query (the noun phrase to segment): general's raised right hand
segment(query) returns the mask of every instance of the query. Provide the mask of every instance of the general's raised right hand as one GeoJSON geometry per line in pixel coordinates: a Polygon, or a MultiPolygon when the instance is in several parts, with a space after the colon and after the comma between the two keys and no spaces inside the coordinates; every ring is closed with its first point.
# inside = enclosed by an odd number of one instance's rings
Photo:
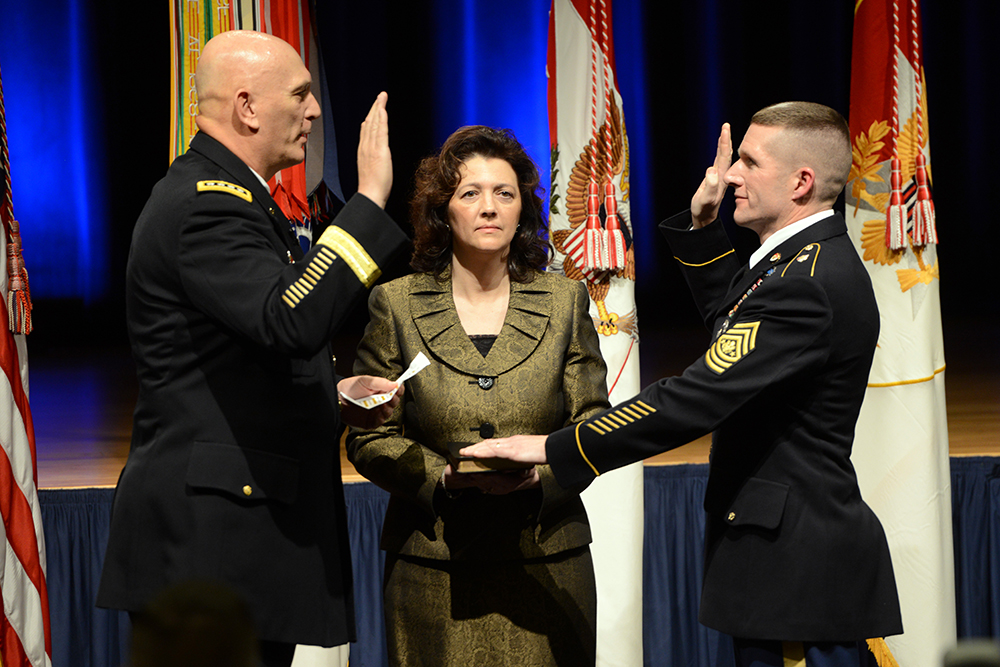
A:
{"type": "Polygon", "coordinates": [[[725,122],[721,129],[717,147],[717,153],[714,164],[707,169],[703,180],[694,194],[691,201],[692,226],[697,229],[706,226],[716,219],[727,187],[724,177],[732,162],[732,145],[730,125],[725,122]]]}
{"type": "Polygon", "coordinates": [[[382,91],[377,97],[361,127],[358,151],[358,169],[359,181],[358,192],[364,195],[384,209],[391,189],[393,179],[391,154],[388,142],[388,124],[386,107],[387,93],[382,91]]]}

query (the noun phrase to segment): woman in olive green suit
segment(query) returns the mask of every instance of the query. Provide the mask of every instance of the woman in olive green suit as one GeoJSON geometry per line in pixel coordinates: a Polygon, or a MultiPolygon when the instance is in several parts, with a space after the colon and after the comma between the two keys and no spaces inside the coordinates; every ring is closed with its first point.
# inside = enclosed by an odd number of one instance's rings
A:
{"type": "Polygon", "coordinates": [[[607,407],[606,372],[583,284],[543,271],[547,258],[537,169],[511,132],[476,126],[461,128],[446,141],[438,156],[425,159],[418,170],[411,210],[415,233],[412,267],[418,272],[374,289],[369,301],[371,320],[358,351],[356,372],[396,378],[421,351],[432,363],[409,381],[403,402],[380,429],[350,433],[347,453],[360,473],[391,493],[380,544],[387,553],[383,600],[391,665],[572,665],[595,664],[596,597],[587,517],[577,488],[561,489],[547,466],[504,472],[455,472],[449,463],[448,444],[523,433],[544,434],[584,419],[607,407]]]}

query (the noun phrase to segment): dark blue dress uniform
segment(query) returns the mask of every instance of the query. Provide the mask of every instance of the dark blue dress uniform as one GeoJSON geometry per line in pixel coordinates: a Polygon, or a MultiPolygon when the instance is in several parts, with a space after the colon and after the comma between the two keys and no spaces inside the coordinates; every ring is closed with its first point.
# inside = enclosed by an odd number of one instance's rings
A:
{"type": "Polygon", "coordinates": [[[705,507],[707,514],[705,563],[700,622],[736,637],[811,642],[847,642],[903,632],[889,551],[881,524],[862,499],[850,458],[855,425],[864,396],[879,329],[879,315],[868,275],[847,234],[844,219],[836,213],[781,243],[772,255],[744,273],[720,223],[687,232],[691,215],[684,213],[661,224],[713,337],[709,350],[679,376],[661,380],[610,411],[548,437],[546,454],[559,483],[568,487],[606,471],[678,446],[714,431],[705,507]]]}
{"type": "Polygon", "coordinates": [[[117,485],[98,606],[137,610],[164,586],[190,577],[224,581],[241,593],[253,608],[262,640],[330,646],[345,643],[355,637],[352,582],[338,441],[341,432],[335,374],[328,340],[378,274],[379,268],[405,242],[406,236],[377,205],[361,195],[355,195],[306,255],[265,187],[238,157],[202,132],[157,184],[135,227],[127,270],[127,322],[139,383],[130,455],[117,485]]]}

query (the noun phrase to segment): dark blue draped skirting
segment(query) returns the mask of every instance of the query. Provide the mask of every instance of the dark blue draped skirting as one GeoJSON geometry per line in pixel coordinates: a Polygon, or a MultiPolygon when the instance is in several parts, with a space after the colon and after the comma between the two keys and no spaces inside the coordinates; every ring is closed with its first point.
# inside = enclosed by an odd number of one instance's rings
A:
{"type": "MultiPolygon", "coordinates": [[[[645,467],[644,624],[645,666],[723,667],[732,664],[732,647],[726,637],[697,623],[697,611],[702,573],[702,550],[705,521],[702,504],[707,475],[707,464],[645,467]]],[[[40,497],[45,535],[54,667],[118,667],[127,661],[129,625],[127,614],[93,608],[107,538],[113,489],[41,490],[40,497]]],[[[1000,458],[951,458],[958,635],[1000,637],[1000,458]]],[[[358,642],[351,647],[351,667],[382,667],[385,663],[381,586],[384,556],[377,546],[388,494],[369,483],[346,484],[346,494],[357,603],[358,642]]]]}

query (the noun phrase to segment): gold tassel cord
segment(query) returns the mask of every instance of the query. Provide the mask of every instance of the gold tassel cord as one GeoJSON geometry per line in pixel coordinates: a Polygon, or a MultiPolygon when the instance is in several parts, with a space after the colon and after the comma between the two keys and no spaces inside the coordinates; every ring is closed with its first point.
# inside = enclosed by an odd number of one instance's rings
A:
{"type": "Polygon", "coordinates": [[[869,649],[874,656],[878,667],[899,667],[898,663],[892,654],[888,646],[883,638],[874,638],[866,640],[869,649]]]}

